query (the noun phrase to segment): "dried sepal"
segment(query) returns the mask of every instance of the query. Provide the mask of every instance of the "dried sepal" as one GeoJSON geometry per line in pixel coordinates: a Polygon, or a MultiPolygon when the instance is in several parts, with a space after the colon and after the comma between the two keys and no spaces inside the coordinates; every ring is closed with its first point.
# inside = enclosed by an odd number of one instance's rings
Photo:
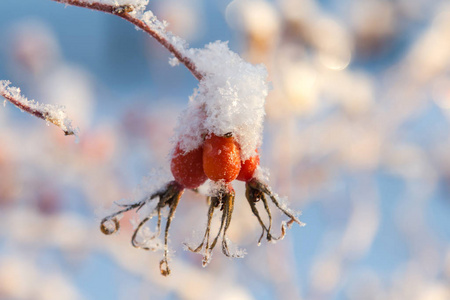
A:
{"type": "Polygon", "coordinates": [[[110,218],[112,219],[107,219],[102,221],[100,225],[100,229],[103,234],[108,235],[114,234],[116,232],[120,229],[120,224],[117,218],[110,218]]]}
{"type": "Polygon", "coordinates": [[[235,192],[231,185],[227,184],[222,187],[222,189],[218,190],[216,195],[208,197],[210,203],[208,211],[208,215],[206,229],[201,243],[195,248],[185,244],[186,247],[189,251],[197,253],[202,253],[203,257],[202,263],[204,267],[210,262],[212,251],[215,247],[220,237],[222,237],[222,252],[228,257],[240,258],[242,255],[232,253],[229,248],[228,239],[226,234],[231,222],[233,210],[234,208],[235,192]],[[222,212],[220,226],[218,231],[211,243],[210,239],[212,218],[213,218],[214,210],[219,207],[222,212]]]}
{"type": "Polygon", "coordinates": [[[164,188],[142,200],[132,204],[116,204],[119,206],[124,208],[106,217],[101,222],[100,230],[105,234],[111,234],[119,230],[120,224],[117,217],[128,211],[133,210],[138,211],[146,205],[152,200],[157,198],[159,199],[157,204],[153,211],[145,217],[140,222],[134,231],[131,239],[131,243],[133,247],[145,250],[156,250],[158,247],[150,247],[141,242],[137,242],[137,235],[141,232],[142,228],[155,214],[158,216],[157,229],[155,234],[147,238],[147,241],[155,239],[161,234],[161,209],[167,206],[169,207],[169,214],[166,221],[164,236],[164,257],[160,264],[162,275],[166,276],[170,274],[170,270],[168,262],[168,256],[169,252],[168,243],[168,238],[170,226],[175,213],[176,208],[183,193],[184,189],[181,185],[174,181],[167,184],[164,188]],[[111,221],[115,226],[111,229],[111,221]]]}
{"type": "Polygon", "coordinates": [[[259,179],[254,178],[246,183],[246,197],[253,213],[257,219],[262,229],[262,233],[258,241],[258,246],[260,245],[265,233],[267,241],[272,242],[283,239],[285,235],[287,230],[291,227],[294,222],[302,226],[306,225],[300,221],[290,209],[282,205],[275,194],[271,190],[268,185],[263,183],[259,179]],[[266,194],[270,198],[277,208],[284,214],[290,218],[289,221],[283,221],[281,225],[281,233],[278,237],[274,237],[271,232],[272,224],[272,216],[270,208],[267,201],[266,194]],[[265,225],[256,207],[256,202],[260,201],[262,200],[266,212],[268,216],[269,222],[268,226],[265,225]]]}

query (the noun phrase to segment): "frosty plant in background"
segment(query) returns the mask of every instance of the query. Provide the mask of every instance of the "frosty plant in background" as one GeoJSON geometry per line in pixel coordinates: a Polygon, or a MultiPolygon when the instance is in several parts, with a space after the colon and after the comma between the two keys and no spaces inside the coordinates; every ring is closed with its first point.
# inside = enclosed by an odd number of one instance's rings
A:
{"type": "Polygon", "coordinates": [[[182,62],[199,81],[199,85],[191,97],[187,108],[180,116],[174,140],[175,147],[171,154],[171,169],[174,179],[158,187],[136,202],[116,204],[121,208],[101,221],[101,231],[107,235],[118,231],[121,214],[134,209],[141,217],[136,226],[132,239],[132,245],[137,248],[152,250],[163,248],[164,257],[160,264],[161,274],[166,275],[170,274],[168,263],[168,240],[169,230],[176,208],[185,189],[196,189],[209,179],[210,189],[207,197],[209,204],[207,224],[203,240],[197,247],[186,246],[190,251],[202,253],[204,267],[209,263],[212,251],[221,236],[222,253],[230,257],[242,257],[242,253],[232,253],[226,234],[231,222],[234,205],[235,193],[231,182],[237,179],[246,182],[246,197],[254,214],[263,230],[258,244],[266,234],[267,241],[273,241],[283,238],[287,228],[295,222],[302,225],[293,212],[280,202],[277,197],[259,176],[259,156],[257,149],[261,145],[264,113],[264,104],[268,91],[266,79],[267,75],[266,70],[263,66],[254,66],[244,61],[235,53],[228,49],[227,43],[217,42],[206,45],[204,49],[190,49],[184,40],[165,30],[167,24],[158,20],[151,11],[144,11],[149,0],[106,0],[102,1],[80,0],[52,0],[59,2],[114,14],[128,21],[149,34],[174,55],[170,62],[173,66],[182,62]],[[274,237],[272,233],[272,217],[266,195],[290,220],[282,223],[280,236],[274,237]],[[214,238],[210,239],[211,224],[215,208],[220,208],[222,214],[219,231],[214,238]],[[161,233],[162,210],[166,207],[170,208],[165,226],[163,247],[156,239],[161,233]],[[256,206],[257,201],[261,201],[268,216],[268,224],[264,223],[256,206]],[[145,225],[153,216],[157,217],[156,233],[151,233],[145,225]],[[154,199],[158,199],[155,206],[154,199]]]}
{"type": "Polygon", "coordinates": [[[28,100],[25,96],[21,95],[20,88],[10,86],[10,82],[3,79],[0,83],[0,94],[5,100],[4,105],[8,101],[23,111],[28,113],[55,125],[59,127],[64,131],[65,135],[76,135],[77,130],[72,127],[72,121],[68,118],[64,108],[56,105],[44,104],[40,104],[33,100],[28,100]]]}

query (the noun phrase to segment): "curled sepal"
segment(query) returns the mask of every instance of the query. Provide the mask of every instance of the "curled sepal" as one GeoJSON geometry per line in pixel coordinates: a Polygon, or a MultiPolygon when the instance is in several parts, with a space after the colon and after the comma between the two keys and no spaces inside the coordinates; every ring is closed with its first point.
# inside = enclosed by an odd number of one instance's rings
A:
{"type": "Polygon", "coordinates": [[[168,263],[168,240],[169,230],[176,208],[183,193],[185,188],[175,181],[171,181],[162,189],[138,202],[130,204],[118,204],[122,209],[109,216],[105,217],[101,222],[100,228],[103,233],[108,235],[116,232],[120,227],[118,217],[124,213],[133,209],[137,212],[152,200],[158,198],[158,202],[155,208],[145,217],[140,222],[134,231],[131,240],[133,247],[145,250],[154,250],[158,249],[158,245],[150,247],[145,243],[157,238],[161,232],[161,210],[168,205],[169,209],[169,214],[166,221],[164,236],[164,259],[160,262],[161,274],[165,276],[170,275],[170,269],[168,263]],[[157,228],[156,233],[148,237],[147,236],[143,242],[138,242],[138,234],[141,232],[142,228],[154,215],[158,215],[157,228]]]}
{"type": "Polygon", "coordinates": [[[302,226],[306,225],[300,221],[290,209],[284,205],[282,205],[278,199],[276,194],[274,194],[268,186],[257,179],[254,178],[246,183],[246,197],[253,213],[257,219],[262,229],[261,237],[258,240],[258,246],[260,245],[265,233],[267,241],[272,242],[283,239],[285,235],[287,230],[291,227],[294,222],[302,226]],[[272,224],[272,215],[266,198],[266,194],[270,198],[277,208],[290,218],[289,221],[283,221],[281,227],[281,233],[278,237],[274,237],[271,232],[272,224]],[[261,199],[263,203],[265,210],[268,216],[269,221],[269,225],[267,227],[260,216],[259,212],[256,207],[256,202],[260,201],[261,199]]]}
{"type": "Polygon", "coordinates": [[[120,204],[115,204],[120,207],[124,207],[124,209],[122,209],[106,217],[101,220],[100,229],[102,233],[106,235],[110,235],[116,232],[120,229],[120,224],[118,220],[118,217],[122,215],[124,213],[135,208],[138,210],[147,202],[145,201],[140,201],[140,202],[132,204],[128,204],[124,205],[120,204]]]}
{"type": "Polygon", "coordinates": [[[100,229],[103,234],[108,235],[114,234],[116,232],[120,229],[120,224],[116,217],[115,218],[105,219],[107,218],[103,219],[100,225],[100,229]]]}
{"type": "Polygon", "coordinates": [[[161,275],[166,276],[170,275],[171,271],[171,269],[169,267],[168,260],[166,256],[165,258],[160,261],[160,269],[161,275]]]}

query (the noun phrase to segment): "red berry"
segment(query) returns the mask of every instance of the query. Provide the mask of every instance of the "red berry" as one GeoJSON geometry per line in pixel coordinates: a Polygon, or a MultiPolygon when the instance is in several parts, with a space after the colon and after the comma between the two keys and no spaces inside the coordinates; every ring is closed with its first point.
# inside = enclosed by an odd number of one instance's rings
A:
{"type": "Polygon", "coordinates": [[[178,144],[173,154],[171,162],[171,171],[176,181],[180,184],[187,188],[191,189],[196,188],[206,181],[207,178],[203,170],[203,152],[202,147],[192,150],[186,153],[180,149],[179,144],[178,144]]]}
{"type": "Polygon", "coordinates": [[[217,136],[211,133],[205,140],[203,147],[203,170],[208,178],[214,181],[224,180],[226,182],[231,182],[238,176],[241,166],[239,147],[232,136],[217,136]]]}
{"type": "Polygon", "coordinates": [[[256,155],[243,162],[241,162],[241,169],[239,174],[237,178],[237,180],[244,181],[246,182],[252,179],[254,175],[254,173],[259,164],[260,160],[259,156],[257,153],[256,155]]]}

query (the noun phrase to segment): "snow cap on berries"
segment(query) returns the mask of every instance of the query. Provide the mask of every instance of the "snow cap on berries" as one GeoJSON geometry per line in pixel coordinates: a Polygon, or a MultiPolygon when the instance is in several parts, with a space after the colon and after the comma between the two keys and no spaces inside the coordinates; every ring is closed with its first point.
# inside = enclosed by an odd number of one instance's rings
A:
{"type": "Polygon", "coordinates": [[[202,142],[202,134],[213,134],[221,136],[231,132],[241,147],[241,159],[245,160],[256,154],[255,150],[261,143],[262,139],[263,119],[265,114],[264,107],[265,99],[268,93],[267,72],[263,65],[253,65],[245,61],[237,54],[229,50],[227,43],[218,41],[208,44],[202,49],[190,49],[187,54],[204,76],[199,85],[190,98],[189,106],[179,120],[176,139],[180,142],[183,150],[189,151],[198,147],[202,142]]]}

